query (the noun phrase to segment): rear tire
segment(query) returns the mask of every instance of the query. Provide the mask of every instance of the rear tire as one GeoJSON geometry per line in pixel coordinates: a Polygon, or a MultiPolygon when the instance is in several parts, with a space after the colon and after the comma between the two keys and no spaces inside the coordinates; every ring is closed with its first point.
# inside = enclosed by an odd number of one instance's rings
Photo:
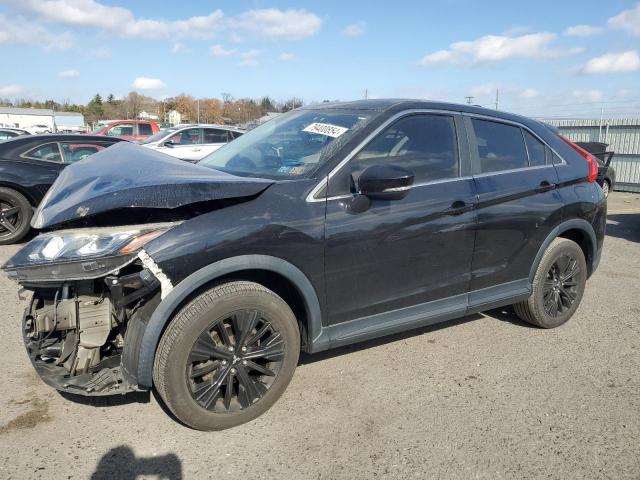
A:
{"type": "Polygon", "coordinates": [[[555,328],[567,322],[578,308],[585,289],[587,274],[587,267],[584,255],[580,247],[574,242],[568,239],[556,238],[549,246],[545,252],[539,264],[534,277],[531,296],[526,300],[513,305],[517,315],[525,322],[544,328],[555,328]]]}
{"type": "Polygon", "coordinates": [[[252,282],[238,281],[219,285],[199,295],[181,309],[168,326],[161,339],[154,362],[154,386],[167,407],[180,421],[193,428],[201,430],[221,430],[251,421],[269,409],[280,397],[290,382],[297,365],[300,349],[300,334],[295,316],[284,300],[263,286],[252,282]]]}
{"type": "Polygon", "coordinates": [[[607,199],[610,193],[610,184],[608,180],[604,180],[603,183],[602,187],[605,199],[606,197],[607,199]]]}
{"type": "Polygon", "coordinates": [[[30,222],[33,215],[33,210],[31,205],[25,196],[18,192],[10,188],[0,187],[0,245],[6,245],[15,243],[22,239],[30,230],[30,222]]]}

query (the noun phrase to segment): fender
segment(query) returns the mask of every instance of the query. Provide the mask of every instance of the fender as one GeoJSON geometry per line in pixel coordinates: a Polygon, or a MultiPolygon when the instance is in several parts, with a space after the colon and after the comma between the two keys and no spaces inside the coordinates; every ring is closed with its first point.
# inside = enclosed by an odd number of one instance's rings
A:
{"type": "Polygon", "coordinates": [[[263,255],[244,255],[224,259],[209,265],[191,274],[174,287],[153,312],[145,330],[141,341],[137,369],[137,382],[139,386],[150,388],[152,384],[152,376],[154,360],[156,349],[165,326],[181,303],[195,290],[205,284],[224,275],[245,270],[268,270],[283,276],[296,285],[306,304],[308,319],[309,343],[313,344],[321,335],[323,331],[320,304],[314,288],[304,273],[292,264],[280,258],[263,255]]]}
{"type": "Polygon", "coordinates": [[[529,279],[530,283],[532,283],[537,269],[544,253],[553,240],[566,231],[574,229],[580,230],[587,234],[587,237],[590,241],[591,265],[588,265],[592,273],[597,267],[599,260],[599,256],[597,256],[597,241],[595,232],[593,227],[590,223],[583,219],[571,219],[562,222],[551,231],[542,244],[537,254],[530,270],[529,279]]]}

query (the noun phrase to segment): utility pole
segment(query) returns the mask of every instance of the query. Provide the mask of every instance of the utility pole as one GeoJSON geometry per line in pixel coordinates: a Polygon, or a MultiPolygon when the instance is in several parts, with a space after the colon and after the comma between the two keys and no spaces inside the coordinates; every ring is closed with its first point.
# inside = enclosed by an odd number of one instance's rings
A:
{"type": "Polygon", "coordinates": [[[364,99],[368,99],[368,89],[365,89],[364,94],[364,99]]]}
{"type": "Polygon", "coordinates": [[[473,96],[467,96],[465,97],[467,100],[467,104],[472,104],[472,102],[474,98],[473,96]]]}
{"type": "Polygon", "coordinates": [[[499,108],[499,91],[500,90],[496,89],[496,90],[495,109],[498,110],[499,108]]]}

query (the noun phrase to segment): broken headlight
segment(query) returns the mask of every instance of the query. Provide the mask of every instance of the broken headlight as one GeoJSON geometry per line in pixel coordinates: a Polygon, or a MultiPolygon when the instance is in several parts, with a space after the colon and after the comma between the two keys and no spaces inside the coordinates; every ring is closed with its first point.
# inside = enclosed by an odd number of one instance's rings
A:
{"type": "Polygon", "coordinates": [[[176,224],[172,223],[114,228],[104,228],[64,230],[41,234],[35,238],[13,256],[2,268],[10,276],[18,280],[49,281],[96,278],[108,274],[132,261],[144,244],[157,237],[176,224]]]}

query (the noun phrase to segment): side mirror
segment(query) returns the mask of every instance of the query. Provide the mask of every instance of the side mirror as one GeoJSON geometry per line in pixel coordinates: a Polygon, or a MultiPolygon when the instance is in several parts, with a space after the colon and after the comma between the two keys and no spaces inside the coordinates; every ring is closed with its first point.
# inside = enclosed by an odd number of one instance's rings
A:
{"type": "Polygon", "coordinates": [[[164,144],[165,147],[172,148],[175,146],[174,142],[171,140],[167,140],[164,144]]]}
{"type": "Polygon", "coordinates": [[[372,199],[385,200],[398,200],[404,198],[409,192],[415,177],[412,171],[393,165],[374,165],[365,169],[359,177],[358,181],[359,193],[372,199]]]}

